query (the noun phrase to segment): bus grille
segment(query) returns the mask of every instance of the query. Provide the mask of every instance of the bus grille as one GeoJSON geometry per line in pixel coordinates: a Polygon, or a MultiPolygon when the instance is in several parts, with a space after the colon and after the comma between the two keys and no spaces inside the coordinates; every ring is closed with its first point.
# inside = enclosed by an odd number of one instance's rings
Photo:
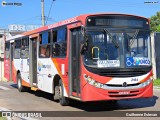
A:
{"type": "Polygon", "coordinates": [[[103,68],[93,68],[86,66],[85,66],[87,70],[91,72],[102,76],[111,77],[131,77],[140,76],[146,74],[151,71],[152,67],[153,66],[151,66],[144,68],[113,68],[115,69],[111,68],[110,69],[108,68],[109,69],[103,68]]]}
{"type": "Polygon", "coordinates": [[[138,95],[140,91],[138,90],[134,90],[126,92],[129,94],[120,94],[120,92],[123,92],[121,91],[108,91],[109,98],[110,97],[133,97],[138,95]]]}
{"type": "MultiPolygon", "coordinates": [[[[104,84],[107,85],[109,87],[125,87],[121,84],[104,84]]],[[[135,84],[127,84],[126,88],[127,87],[140,85],[139,84],[141,83],[137,83],[135,84]]]]}
{"type": "Polygon", "coordinates": [[[109,95],[109,97],[132,97],[137,96],[137,94],[134,94],[130,95],[109,95]]]}
{"type": "Polygon", "coordinates": [[[130,77],[139,76],[143,75],[147,73],[146,71],[108,71],[106,72],[100,72],[99,75],[111,77],[130,77]]]}

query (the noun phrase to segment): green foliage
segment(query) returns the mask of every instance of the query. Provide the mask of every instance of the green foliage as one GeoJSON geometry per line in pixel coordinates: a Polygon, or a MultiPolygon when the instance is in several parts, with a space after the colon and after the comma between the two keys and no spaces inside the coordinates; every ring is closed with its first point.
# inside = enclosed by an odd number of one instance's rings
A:
{"type": "Polygon", "coordinates": [[[153,81],[153,85],[156,86],[160,86],[160,79],[157,79],[153,81]]]}
{"type": "Polygon", "coordinates": [[[1,117],[0,116],[0,120],[7,120],[7,118],[1,117]]]}
{"type": "Polygon", "coordinates": [[[157,15],[152,16],[150,20],[151,30],[154,32],[160,32],[160,11],[155,14],[157,15]]]}

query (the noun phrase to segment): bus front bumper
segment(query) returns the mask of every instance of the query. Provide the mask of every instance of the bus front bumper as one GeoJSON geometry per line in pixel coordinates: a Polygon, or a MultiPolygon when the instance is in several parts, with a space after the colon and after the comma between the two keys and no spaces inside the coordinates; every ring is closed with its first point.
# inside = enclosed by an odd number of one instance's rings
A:
{"type": "Polygon", "coordinates": [[[113,90],[97,88],[96,87],[91,85],[87,83],[83,88],[81,92],[82,93],[81,96],[82,101],[98,101],[117,100],[126,99],[141,98],[145,98],[152,97],[153,95],[153,82],[150,83],[150,84],[142,88],[134,89],[128,89],[126,86],[126,89],[115,89],[113,90]]]}

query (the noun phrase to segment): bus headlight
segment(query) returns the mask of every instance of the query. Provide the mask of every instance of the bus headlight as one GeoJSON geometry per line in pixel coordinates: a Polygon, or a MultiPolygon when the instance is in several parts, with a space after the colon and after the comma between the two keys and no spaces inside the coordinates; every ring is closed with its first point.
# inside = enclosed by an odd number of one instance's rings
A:
{"type": "Polygon", "coordinates": [[[140,87],[145,87],[151,83],[152,81],[152,79],[150,77],[148,80],[140,84],[142,86],[140,87]]]}
{"type": "Polygon", "coordinates": [[[103,88],[104,84],[98,82],[93,79],[89,76],[85,74],[84,73],[84,78],[89,84],[98,88],[103,88]]]}

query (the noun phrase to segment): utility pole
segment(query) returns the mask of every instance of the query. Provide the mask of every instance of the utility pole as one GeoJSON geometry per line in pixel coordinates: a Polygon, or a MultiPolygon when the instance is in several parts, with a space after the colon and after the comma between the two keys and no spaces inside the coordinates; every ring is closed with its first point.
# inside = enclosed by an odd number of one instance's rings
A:
{"type": "Polygon", "coordinates": [[[42,26],[46,25],[45,24],[45,23],[44,10],[44,0],[41,0],[42,13],[42,26]]]}

